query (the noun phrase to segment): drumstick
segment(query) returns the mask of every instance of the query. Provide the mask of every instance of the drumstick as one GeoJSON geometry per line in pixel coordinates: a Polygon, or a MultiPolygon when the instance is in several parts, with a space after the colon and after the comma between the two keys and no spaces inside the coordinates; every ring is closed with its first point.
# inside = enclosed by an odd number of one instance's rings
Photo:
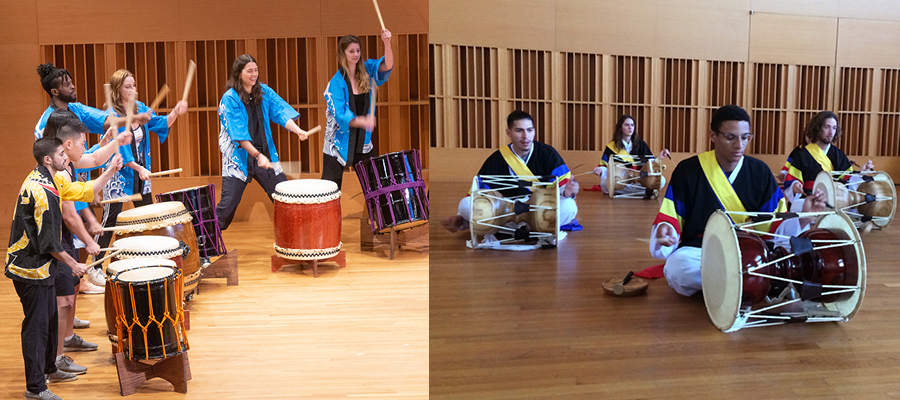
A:
{"type": "Polygon", "coordinates": [[[377,0],[373,0],[373,2],[382,30],[386,29],[381,15],[379,6],[378,5],[377,0]]]}
{"type": "Polygon", "coordinates": [[[115,198],[107,199],[100,202],[100,204],[122,203],[132,201],[138,201],[142,199],[142,194],[132,194],[134,195],[115,198]]]}
{"type": "Polygon", "coordinates": [[[182,172],[183,170],[182,168],[179,168],[175,169],[163,171],[151,173],[148,175],[152,177],[165,175],[174,174],[182,172]]]}
{"type": "Polygon", "coordinates": [[[131,98],[127,102],[126,107],[125,105],[126,111],[126,122],[125,126],[127,131],[132,131],[131,125],[133,117],[133,108],[135,103],[134,97],[136,97],[137,92],[134,92],[131,98]]]}
{"type": "Polygon", "coordinates": [[[120,249],[112,253],[108,254],[104,257],[91,263],[87,265],[86,264],[86,268],[90,268],[102,263],[104,261],[117,255],[125,249],[120,249]]]}
{"type": "Polygon", "coordinates": [[[369,116],[371,117],[375,116],[374,115],[376,100],[376,91],[377,85],[376,87],[374,78],[370,78],[370,105],[369,116]]]}
{"type": "Polygon", "coordinates": [[[106,100],[106,104],[107,110],[111,116],[113,113],[113,108],[111,92],[111,88],[110,84],[106,83],[108,84],[104,84],[104,88],[106,100]]]}
{"type": "Polygon", "coordinates": [[[317,125],[317,126],[307,131],[306,132],[307,136],[308,136],[321,130],[321,126],[319,125],[317,125]]]}
{"type": "Polygon", "coordinates": [[[188,97],[193,78],[196,71],[196,63],[192,60],[190,60],[189,66],[187,74],[185,87],[184,89],[182,101],[187,102],[188,97]]]}
{"type": "Polygon", "coordinates": [[[120,250],[124,250],[124,248],[114,247],[110,247],[106,248],[101,248],[100,251],[111,251],[120,250]]]}
{"type": "Polygon", "coordinates": [[[158,107],[161,102],[165,97],[168,94],[169,90],[168,86],[165,83],[160,89],[156,97],[150,105],[149,108],[154,110],[158,107]]]}

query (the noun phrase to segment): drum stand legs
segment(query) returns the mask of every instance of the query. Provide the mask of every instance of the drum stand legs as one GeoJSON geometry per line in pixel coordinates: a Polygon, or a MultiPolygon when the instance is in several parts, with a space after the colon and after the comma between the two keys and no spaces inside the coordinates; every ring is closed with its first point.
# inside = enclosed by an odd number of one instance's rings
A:
{"type": "Polygon", "coordinates": [[[302,260],[286,259],[276,255],[271,255],[271,266],[273,274],[276,272],[282,267],[286,265],[295,265],[312,264],[313,267],[314,277],[317,277],[317,268],[319,262],[335,262],[341,268],[346,268],[346,259],[344,250],[340,250],[338,254],[330,258],[318,260],[302,260]]]}
{"type": "Polygon", "coordinates": [[[237,285],[239,284],[238,275],[238,249],[234,249],[228,251],[225,255],[220,257],[209,265],[208,267],[202,270],[202,275],[204,279],[213,278],[226,278],[227,282],[227,286],[237,285]]]}
{"type": "Polygon", "coordinates": [[[397,232],[392,226],[390,233],[372,233],[367,217],[364,216],[361,220],[360,229],[360,241],[361,251],[375,251],[375,246],[386,245],[390,245],[390,260],[393,260],[395,250],[401,246],[419,249],[427,252],[429,244],[428,236],[429,224],[427,223],[397,232]]]}
{"type": "Polygon", "coordinates": [[[120,385],[120,392],[122,396],[134,394],[136,387],[153,378],[161,378],[172,384],[176,392],[187,393],[187,380],[192,379],[191,375],[187,353],[183,352],[171,357],[150,364],[128,359],[121,352],[115,354],[117,369],[120,385]]]}

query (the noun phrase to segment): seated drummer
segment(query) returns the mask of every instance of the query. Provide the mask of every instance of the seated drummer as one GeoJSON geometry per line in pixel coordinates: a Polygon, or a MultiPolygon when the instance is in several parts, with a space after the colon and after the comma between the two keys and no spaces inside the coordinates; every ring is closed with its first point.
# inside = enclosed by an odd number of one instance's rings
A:
{"type": "MultiPolygon", "coordinates": [[[[728,105],[720,108],[713,114],[710,126],[710,139],[714,144],[715,149],[684,160],[675,168],[651,232],[650,252],[654,257],[666,260],[664,274],[670,286],[682,295],[690,296],[702,289],[700,265],[702,238],[708,218],[717,208],[729,211],[786,212],[786,202],[769,167],[760,160],[744,155],[745,148],[751,138],[750,119],[746,111],[738,106],[728,105]]],[[[756,227],[759,231],[767,231],[789,236],[794,236],[807,229],[813,218],[795,218],[756,227]]],[[[825,194],[817,190],[804,206],[803,211],[820,211],[824,209],[825,194]]],[[[740,216],[730,215],[735,222],[743,222],[740,216]]]]}
{"type": "MultiPolygon", "coordinates": [[[[782,170],[784,176],[784,193],[792,204],[791,211],[801,210],[803,201],[798,199],[802,196],[810,193],[819,172],[823,171],[852,171],[852,161],[836,146],[832,144],[841,137],[841,129],[836,115],[830,111],[822,111],[815,115],[809,122],[804,131],[804,136],[807,144],[796,147],[790,154],[782,170]]],[[[869,159],[866,164],[861,167],[862,171],[874,170],[873,162],[869,159]]],[[[850,175],[845,175],[842,179],[848,180],[850,175]]]]}
{"type": "MultiPolygon", "coordinates": [[[[513,111],[507,118],[508,128],[506,132],[512,143],[502,147],[489,156],[480,169],[477,175],[550,176],[555,176],[561,191],[559,209],[560,218],[559,225],[563,226],[573,221],[577,213],[575,198],[579,189],[579,183],[571,178],[571,172],[558,152],[551,146],[534,140],[535,130],[532,117],[528,113],[521,111],[513,111]]],[[[458,214],[443,220],[442,225],[451,232],[455,232],[468,229],[472,197],[468,195],[461,200],[458,209],[458,214]]],[[[504,190],[504,196],[508,197],[528,194],[528,189],[522,188],[518,190],[504,190]]]]}
{"type": "MultiPolygon", "coordinates": [[[[613,139],[607,144],[599,165],[593,170],[594,174],[600,176],[600,186],[604,193],[609,193],[607,186],[608,163],[611,157],[618,156],[625,162],[643,161],[654,158],[654,156],[648,144],[642,140],[640,135],[636,130],[634,119],[631,115],[621,115],[616,124],[613,139]]],[[[659,158],[669,157],[669,153],[668,149],[664,149],[659,153],[659,158]]],[[[639,169],[639,166],[635,166],[634,169],[639,169]]]]}

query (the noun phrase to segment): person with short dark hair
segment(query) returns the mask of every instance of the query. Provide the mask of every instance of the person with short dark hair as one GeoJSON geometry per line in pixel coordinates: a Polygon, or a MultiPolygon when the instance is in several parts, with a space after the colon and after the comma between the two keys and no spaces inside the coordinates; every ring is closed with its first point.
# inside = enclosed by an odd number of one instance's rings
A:
{"type": "MultiPolygon", "coordinates": [[[[61,141],[68,160],[66,168],[56,173],[69,182],[76,182],[80,179],[78,172],[92,169],[103,164],[115,154],[119,146],[127,145],[131,140],[131,135],[128,131],[115,137],[116,132],[113,127],[108,130],[105,138],[116,138],[90,154],[84,154],[85,126],[74,116],[62,119],[62,125],[56,126],[57,114],[72,113],[65,110],[54,110],[44,132],[44,138],[57,138],[61,141]]],[[[58,267],[55,284],[57,298],[58,322],[58,336],[56,366],[61,370],[76,374],[86,373],[87,368],[77,364],[64,352],[85,351],[94,351],[99,347],[95,344],[85,341],[73,331],[77,289],[81,278],[73,274],[71,269],[62,262],[58,267]]],[[[98,255],[100,248],[87,231],[78,212],[76,202],[70,201],[61,201],[62,216],[65,223],[62,227],[61,242],[64,249],[75,259],[79,259],[74,241],[75,235],[84,238],[88,254],[98,255]]],[[[77,202],[86,206],[87,203],[77,202]]]]}
{"type": "Polygon", "coordinates": [[[380,34],[386,50],[383,58],[363,60],[360,40],[357,36],[347,35],[340,38],[337,48],[337,56],[338,70],[328,83],[324,93],[327,106],[322,179],[333,181],[341,188],[344,168],[349,167],[372,157],[372,148],[371,135],[376,123],[375,115],[369,116],[370,102],[370,91],[376,90],[388,80],[394,66],[390,31],[383,29],[380,34]],[[370,87],[373,79],[376,87],[370,87]]]}
{"type": "Polygon", "coordinates": [[[25,317],[22,324],[21,337],[26,376],[26,387],[25,398],[44,399],[60,399],[47,388],[47,383],[70,381],[77,379],[75,375],[58,369],[55,365],[58,323],[54,280],[60,263],[64,263],[77,274],[83,274],[86,268],[85,264],[79,263],[68,254],[63,247],[60,239],[62,220],[60,201],[91,201],[116,169],[121,167],[121,158],[115,157],[109,164],[110,168],[95,181],[71,183],[55,173],[66,168],[68,158],[59,138],[39,138],[33,145],[33,155],[38,164],[25,180],[20,189],[17,200],[6,259],[5,276],[13,280],[14,287],[20,299],[25,317]]]}
{"type": "MultiPolygon", "coordinates": [[[[515,110],[507,118],[508,128],[506,132],[511,142],[491,154],[479,170],[478,175],[546,176],[554,176],[554,182],[560,187],[559,226],[568,224],[577,216],[577,206],[575,199],[580,185],[574,180],[568,167],[557,151],[551,146],[535,140],[535,131],[533,119],[527,112],[515,110]]],[[[468,229],[472,198],[471,193],[460,201],[457,215],[449,217],[442,222],[445,229],[454,232],[468,229]]],[[[507,197],[526,195],[530,193],[528,188],[502,190],[501,194],[507,197]]]]}
{"type": "MultiPolygon", "coordinates": [[[[807,144],[795,148],[790,154],[784,166],[781,171],[784,175],[784,193],[792,204],[791,210],[801,209],[803,200],[799,197],[809,194],[812,190],[815,180],[820,171],[842,171],[853,172],[853,164],[848,158],[834,143],[838,141],[842,132],[837,115],[830,111],[821,111],[812,118],[804,129],[804,137],[807,144]]],[[[873,161],[869,160],[861,167],[861,171],[869,171],[874,169],[873,161]]],[[[850,175],[843,175],[843,180],[849,181],[850,175]]]]}
{"type": "MultiPolygon", "coordinates": [[[[747,145],[752,138],[749,114],[739,106],[727,105],[716,110],[712,117],[709,134],[715,149],[681,161],[674,170],[651,232],[650,251],[654,257],[665,259],[664,273],[669,285],[682,295],[690,296],[702,289],[700,265],[702,238],[708,218],[718,209],[735,212],[751,211],[772,213],[787,211],[786,202],[768,165],[757,159],[743,154],[747,145]]],[[[757,226],[756,230],[794,235],[809,227],[810,219],[800,221],[796,218],[757,226]]],[[[824,209],[825,194],[817,190],[803,211],[820,211],[824,209]]],[[[735,223],[742,222],[746,217],[730,214],[735,223]]]]}
{"type": "Polygon", "coordinates": [[[216,209],[220,230],[226,230],[233,218],[247,184],[254,178],[266,192],[271,202],[276,185],[286,180],[273,139],[270,121],[279,124],[298,136],[300,140],[306,140],[309,135],[294,122],[301,115],[267,85],[259,82],[259,67],[254,57],[247,53],[236,58],[232,66],[231,73],[218,109],[220,123],[219,146],[222,157],[222,187],[220,199],[216,209]]]}

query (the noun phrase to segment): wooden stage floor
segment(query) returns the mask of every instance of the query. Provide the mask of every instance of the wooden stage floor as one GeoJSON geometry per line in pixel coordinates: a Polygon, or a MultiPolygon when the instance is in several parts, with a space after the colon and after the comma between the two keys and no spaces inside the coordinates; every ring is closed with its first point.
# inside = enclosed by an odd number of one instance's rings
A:
{"type": "MultiPolygon", "coordinates": [[[[343,220],[343,237],[348,267],[339,270],[334,264],[320,264],[318,278],[313,278],[312,269],[289,266],[273,274],[269,266],[274,243],[272,223],[236,223],[222,236],[229,249],[239,249],[239,286],[226,286],[225,279],[202,280],[201,293],[188,303],[191,320],[189,357],[193,379],[188,382],[188,394],[173,393],[171,384],[157,378],[139,386],[132,399],[234,399],[295,398],[324,399],[358,397],[394,399],[422,399],[428,397],[428,253],[402,249],[390,262],[386,247],[375,252],[359,252],[359,219],[343,220]]],[[[49,385],[51,390],[65,399],[121,399],[115,366],[107,339],[102,295],[79,295],[76,315],[93,323],[89,329],[75,330],[86,340],[100,344],[100,351],[68,354],[78,363],[89,368],[77,381],[49,385]]],[[[22,399],[25,386],[19,334],[23,311],[10,279],[0,279],[0,360],[0,399],[22,399]]]]}
{"type": "Polygon", "coordinates": [[[652,282],[645,297],[615,298],[603,294],[601,282],[660,263],[649,255],[647,244],[635,238],[647,238],[658,208],[656,200],[609,199],[599,192],[581,192],[578,197],[579,219],[585,230],[572,233],[556,249],[518,252],[465,249],[465,234],[447,232],[436,222],[455,213],[458,200],[466,193],[469,183],[432,182],[430,242],[430,393],[432,399],[858,399],[900,399],[900,268],[895,247],[900,241],[900,227],[897,222],[885,231],[874,232],[863,240],[868,262],[868,285],[862,308],[852,321],[845,323],[811,323],[745,329],[731,334],[721,333],[709,320],[701,294],[688,299],[674,292],[662,278],[652,282]]]}

